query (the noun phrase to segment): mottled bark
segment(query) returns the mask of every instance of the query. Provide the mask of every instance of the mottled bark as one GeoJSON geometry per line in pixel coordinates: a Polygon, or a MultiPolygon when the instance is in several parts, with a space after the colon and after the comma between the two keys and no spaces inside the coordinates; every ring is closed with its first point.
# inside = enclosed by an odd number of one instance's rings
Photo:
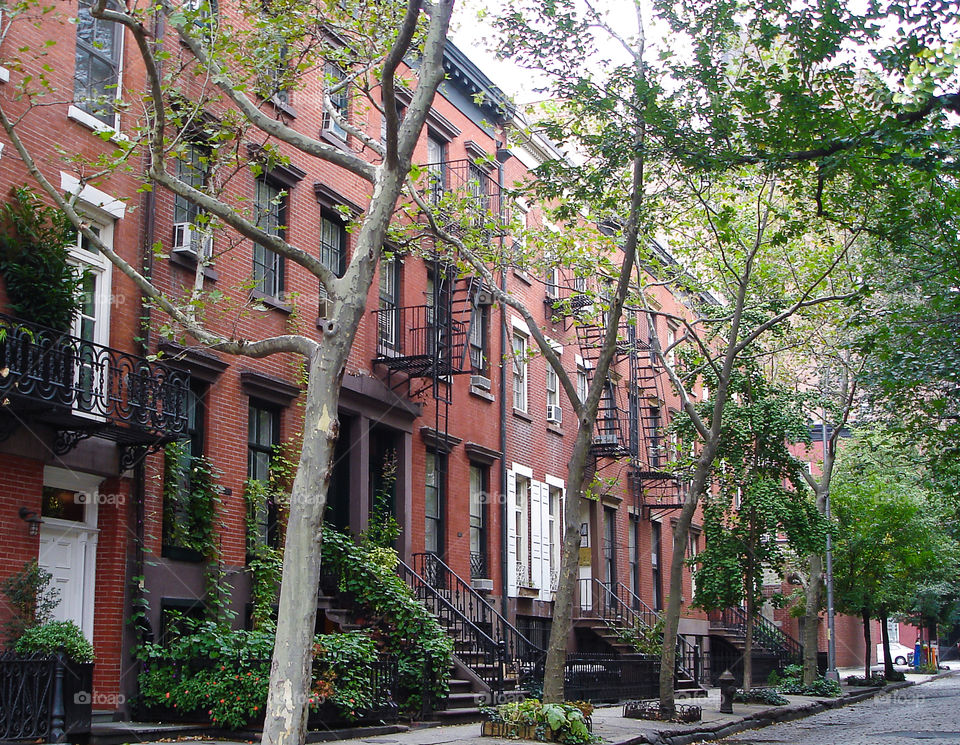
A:
{"type": "Polygon", "coordinates": [[[818,656],[820,611],[823,583],[822,579],[823,559],[819,554],[811,554],[808,558],[808,580],[805,589],[805,603],[803,641],[804,646],[803,655],[803,679],[804,685],[812,685],[819,675],[817,660],[818,656]]]}

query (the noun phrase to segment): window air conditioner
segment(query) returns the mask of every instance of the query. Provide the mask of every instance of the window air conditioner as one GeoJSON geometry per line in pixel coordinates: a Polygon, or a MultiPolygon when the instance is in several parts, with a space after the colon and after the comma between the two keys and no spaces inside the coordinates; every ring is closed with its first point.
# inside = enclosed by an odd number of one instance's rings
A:
{"type": "Polygon", "coordinates": [[[212,255],[213,241],[212,235],[201,230],[190,223],[174,223],[173,245],[172,250],[176,254],[189,256],[195,259],[199,257],[208,258],[212,255]]]}
{"type": "Polygon", "coordinates": [[[547,405],[547,413],[546,417],[548,422],[559,424],[562,424],[562,408],[558,405],[547,405]]]}

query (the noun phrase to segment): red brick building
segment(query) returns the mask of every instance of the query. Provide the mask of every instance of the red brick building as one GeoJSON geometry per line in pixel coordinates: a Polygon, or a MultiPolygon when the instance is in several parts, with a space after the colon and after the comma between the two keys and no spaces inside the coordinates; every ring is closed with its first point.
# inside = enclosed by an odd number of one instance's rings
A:
{"type": "MultiPolygon", "coordinates": [[[[96,649],[95,709],[118,710],[136,686],[132,650],[139,633],[160,637],[170,612],[200,613],[205,590],[205,561],[178,536],[161,445],[186,439],[190,454],[207,456],[220,473],[221,500],[215,518],[216,545],[239,625],[249,621],[245,480],[263,477],[273,447],[297,438],[302,422],[298,362],[286,354],[258,360],[220,355],[161,333],[167,318],[144,301],[132,282],[89,246],[78,244],[71,256],[90,272],[84,310],[53,356],[28,319],[3,318],[20,347],[8,343],[0,466],[0,579],[35,559],[53,575],[62,597],[56,616],[77,621],[96,649]],[[126,621],[145,598],[147,611],[137,628],[126,621]]],[[[559,561],[566,472],[577,423],[544,359],[524,356],[534,343],[517,313],[491,303],[481,287],[411,253],[381,264],[343,381],[340,403],[341,437],[328,499],[328,524],[358,532],[366,527],[385,456],[396,454],[395,514],[402,527],[400,557],[417,568],[417,554],[436,555],[534,640],[546,640],[559,561]],[[434,351],[423,329],[441,324],[454,336],[446,368],[423,361],[434,351]]],[[[165,190],[142,190],[145,163],[138,155],[124,168],[83,188],[63,154],[110,155],[116,135],[134,135],[135,110],[107,114],[92,104],[82,71],[105,64],[120,97],[134,100],[145,82],[132,41],[113,26],[89,17],[89,2],[63,3],[38,25],[15,19],[1,53],[55,39],[44,60],[59,103],[29,110],[12,100],[4,108],[25,118],[17,128],[44,175],[67,193],[79,193],[78,208],[120,256],[174,298],[194,282],[198,253],[216,257],[204,271],[204,290],[222,292],[224,300],[207,311],[211,328],[254,339],[291,329],[322,339],[323,306],[315,277],[221,228],[209,236],[197,230],[197,210],[165,190]]],[[[612,591],[634,607],[664,607],[679,487],[669,475],[671,444],[663,431],[680,404],[651,362],[644,339],[624,323],[624,344],[601,409],[594,445],[597,473],[613,478],[598,500],[581,500],[581,611],[590,611],[612,591]]],[[[519,210],[535,222],[537,209],[500,203],[501,189],[553,154],[548,142],[516,136],[511,107],[497,88],[460,50],[448,48],[447,73],[415,156],[450,190],[467,190],[493,211],[519,210]]],[[[340,272],[353,254],[347,216],[362,214],[371,195],[365,182],[339,168],[290,153],[290,162],[232,177],[229,198],[260,208],[269,225],[340,272]]],[[[496,275],[505,290],[523,298],[560,353],[565,369],[582,387],[589,378],[596,348],[588,326],[570,312],[586,281],[559,267],[546,278],[512,268],[496,275]]],[[[264,110],[342,147],[361,150],[362,144],[322,116],[319,80],[284,99],[260,102],[264,110]]],[[[1,137],[0,192],[30,182],[24,165],[6,137],[1,137]]],[[[680,631],[707,651],[710,628],[704,613],[685,611],[680,631]]],[[[372,138],[380,137],[380,113],[346,101],[348,118],[372,138]]],[[[577,649],[600,651],[610,647],[587,619],[576,628],[577,649]]],[[[688,299],[658,288],[652,302],[664,311],[689,316],[688,299]]],[[[28,60],[3,72],[5,94],[41,62],[28,60]]],[[[277,539],[273,515],[263,514],[257,523],[267,541],[277,539]]],[[[686,553],[702,549],[696,518],[686,553]]],[[[202,156],[180,170],[183,179],[195,178],[202,156]]],[[[661,318],[660,337],[670,343],[677,331],[661,318]]],[[[175,59],[188,53],[176,40],[166,40],[175,59]]],[[[693,595],[689,571],[684,578],[684,601],[693,595]]],[[[199,83],[184,79],[184,95],[199,83]]]]}

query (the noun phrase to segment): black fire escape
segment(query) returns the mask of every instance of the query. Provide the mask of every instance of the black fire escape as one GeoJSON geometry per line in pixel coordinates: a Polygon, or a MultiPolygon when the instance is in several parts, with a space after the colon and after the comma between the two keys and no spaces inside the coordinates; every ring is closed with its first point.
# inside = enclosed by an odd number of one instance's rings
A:
{"type": "MultiPolygon", "coordinates": [[[[634,324],[622,321],[618,330],[617,343],[606,385],[599,403],[591,453],[597,461],[597,468],[602,468],[602,459],[627,460],[629,464],[628,478],[636,506],[644,511],[681,508],[683,499],[680,481],[672,471],[664,443],[662,410],[663,394],[662,381],[664,373],[654,356],[648,341],[640,336],[634,324]],[[625,361],[627,370],[626,380],[616,376],[623,371],[625,361]]],[[[582,300],[588,295],[573,295],[567,307],[578,310],[571,313],[575,325],[586,374],[591,377],[602,350],[605,333],[602,312],[593,319],[588,312],[593,303],[582,300]]]]}

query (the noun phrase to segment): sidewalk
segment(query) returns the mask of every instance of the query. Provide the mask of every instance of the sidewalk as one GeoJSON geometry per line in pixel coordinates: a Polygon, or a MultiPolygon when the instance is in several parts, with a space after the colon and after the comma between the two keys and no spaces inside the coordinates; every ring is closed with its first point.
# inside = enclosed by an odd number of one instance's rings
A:
{"type": "MultiPolygon", "coordinates": [[[[742,731],[809,716],[829,708],[836,708],[858,702],[876,695],[925,682],[937,676],[909,674],[906,682],[889,685],[882,689],[843,686],[843,695],[836,699],[785,695],[790,704],[777,707],[761,705],[734,704],[734,714],[721,714],[719,689],[710,689],[708,697],[678,701],[702,706],[702,721],[692,724],[676,724],[623,718],[623,705],[598,707],[593,714],[593,731],[608,745],[638,745],[645,743],[660,745],[684,745],[728,736],[742,731]]],[[[480,723],[471,723],[466,725],[419,726],[400,732],[376,735],[371,732],[365,736],[336,740],[344,745],[452,745],[457,742],[466,745],[510,745],[518,741],[480,736],[480,723]]],[[[197,738],[193,742],[213,744],[219,741],[197,738]]],[[[841,671],[841,678],[858,671],[851,669],[841,671]]],[[[952,671],[940,675],[958,674],[952,671]]],[[[220,741],[219,745],[231,745],[220,741]]]]}

